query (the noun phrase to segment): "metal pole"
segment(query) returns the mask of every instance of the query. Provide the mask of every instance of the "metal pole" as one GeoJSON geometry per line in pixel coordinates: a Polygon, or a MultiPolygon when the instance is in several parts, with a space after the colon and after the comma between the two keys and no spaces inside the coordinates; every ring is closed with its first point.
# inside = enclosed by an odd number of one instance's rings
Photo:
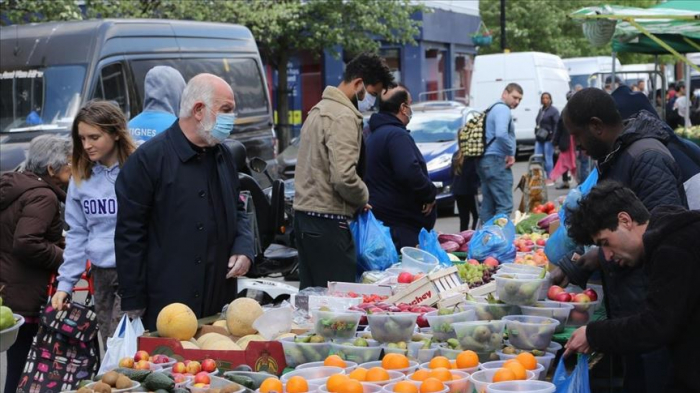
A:
{"type": "Polygon", "coordinates": [[[612,66],[611,85],[611,92],[615,90],[616,86],[615,88],[616,82],[615,84],[616,78],[616,52],[612,51],[612,66]]]}
{"type": "Polygon", "coordinates": [[[690,114],[691,100],[690,100],[692,92],[691,87],[691,67],[686,64],[684,65],[685,71],[685,82],[686,98],[685,107],[686,105],[684,120],[684,135],[687,135],[688,128],[691,124],[690,119],[690,114]]]}
{"type": "Polygon", "coordinates": [[[507,47],[506,36],[506,0],[500,0],[500,10],[501,44],[501,49],[504,53],[507,47]]]}

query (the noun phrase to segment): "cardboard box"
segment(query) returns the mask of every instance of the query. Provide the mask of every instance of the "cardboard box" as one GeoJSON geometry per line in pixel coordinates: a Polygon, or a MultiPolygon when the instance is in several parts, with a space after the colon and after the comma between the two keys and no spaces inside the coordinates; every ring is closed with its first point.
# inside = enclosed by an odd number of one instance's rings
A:
{"type": "MultiPolygon", "coordinates": [[[[286,367],[286,363],[282,346],[279,341],[267,341],[263,342],[251,341],[245,350],[240,351],[191,349],[184,349],[177,339],[159,337],[152,333],[147,333],[138,338],[138,349],[146,351],[150,354],[162,354],[181,360],[194,360],[199,361],[209,358],[213,359],[217,362],[217,366],[221,372],[229,371],[238,366],[244,364],[248,365],[255,371],[265,371],[279,376],[286,367]]],[[[235,341],[235,337],[230,336],[225,329],[209,325],[204,325],[199,328],[195,336],[195,339],[207,333],[214,332],[231,337],[235,341]]]]}

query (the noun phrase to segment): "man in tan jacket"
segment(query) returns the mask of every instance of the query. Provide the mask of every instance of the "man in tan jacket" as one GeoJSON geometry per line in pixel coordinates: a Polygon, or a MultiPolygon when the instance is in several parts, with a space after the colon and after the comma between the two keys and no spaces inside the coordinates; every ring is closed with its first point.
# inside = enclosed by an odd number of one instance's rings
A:
{"type": "Polygon", "coordinates": [[[329,86],[324,90],[321,101],[311,109],[301,131],[301,138],[295,173],[295,223],[294,227],[300,261],[300,289],[312,286],[326,287],[328,281],[354,281],[356,273],[356,256],[355,245],[347,222],[363,207],[368,208],[369,192],[361,177],[363,163],[360,158],[363,144],[362,137],[362,111],[369,110],[374,104],[376,97],[393,83],[393,77],[390,70],[382,58],[373,54],[361,54],[347,64],[342,81],[338,87],[329,86]]]}

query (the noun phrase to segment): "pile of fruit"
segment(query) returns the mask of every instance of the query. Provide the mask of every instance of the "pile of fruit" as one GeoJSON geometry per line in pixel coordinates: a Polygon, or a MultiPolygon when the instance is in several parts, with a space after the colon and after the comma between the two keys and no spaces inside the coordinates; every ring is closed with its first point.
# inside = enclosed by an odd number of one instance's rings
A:
{"type": "Polygon", "coordinates": [[[498,265],[498,261],[494,258],[488,256],[482,265],[477,260],[471,259],[467,261],[467,263],[457,265],[458,273],[462,281],[468,284],[470,288],[478,287],[491,281],[491,275],[494,274],[498,265]]]}
{"type": "Polygon", "coordinates": [[[11,309],[3,304],[2,296],[0,299],[0,331],[8,329],[14,326],[18,322],[15,318],[11,309]]]}
{"type": "MultiPolygon", "coordinates": [[[[419,314],[417,321],[418,327],[430,327],[424,314],[429,312],[436,311],[436,308],[427,306],[418,306],[401,303],[396,305],[380,302],[375,303],[363,303],[359,305],[350,307],[349,310],[361,312],[365,314],[378,314],[391,312],[394,313],[399,313],[403,312],[419,314]]],[[[368,323],[366,315],[363,315],[360,320],[360,325],[367,325],[368,323]]]]}
{"type": "Polygon", "coordinates": [[[549,261],[545,253],[544,249],[541,248],[534,251],[523,256],[516,256],[516,259],[514,261],[515,264],[520,264],[529,266],[544,267],[549,263],[549,261]]]}
{"type": "Polygon", "coordinates": [[[502,367],[497,370],[493,377],[493,383],[497,382],[521,380],[526,380],[527,376],[527,371],[534,371],[537,367],[537,360],[531,353],[521,353],[516,358],[508,360],[504,363],[502,367]]]}
{"type": "Polygon", "coordinates": [[[475,231],[471,230],[467,230],[457,234],[442,234],[438,235],[438,241],[442,249],[449,253],[452,252],[468,252],[469,248],[469,244],[473,236],[475,231]]]}

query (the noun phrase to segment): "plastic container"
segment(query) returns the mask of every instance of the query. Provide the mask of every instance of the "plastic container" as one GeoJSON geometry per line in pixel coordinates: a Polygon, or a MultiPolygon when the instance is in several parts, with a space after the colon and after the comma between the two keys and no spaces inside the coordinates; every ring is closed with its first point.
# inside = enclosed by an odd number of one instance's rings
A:
{"type": "MultiPolygon", "coordinates": [[[[486,392],[488,387],[493,384],[493,377],[498,369],[484,369],[471,374],[469,378],[476,392],[481,393],[486,392]]],[[[526,371],[527,380],[532,380],[535,378],[535,374],[530,371],[526,371]]]]}
{"type": "MultiPolygon", "coordinates": [[[[457,371],[469,374],[478,371],[479,367],[478,364],[477,366],[468,368],[459,368],[461,369],[454,368],[450,368],[450,371],[457,371]]],[[[430,370],[429,363],[429,361],[420,364],[419,368],[422,369],[430,370]]],[[[455,362],[450,362],[453,363],[455,362]]]]}
{"type": "Polygon", "coordinates": [[[362,363],[379,360],[382,351],[382,347],[380,347],[378,342],[371,340],[367,340],[369,345],[368,347],[361,347],[350,345],[350,342],[332,342],[330,345],[330,355],[336,354],[345,360],[357,363],[362,363]]]}
{"type": "Polygon", "coordinates": [[[438,315],[438,310],[424,314],[431,328],[434,338],[439,341],[445,341],[451,338],[456,338],[456,334],[451,324],[458,322],[476,321],[475,310],[473,309],[467,309],[467,310],[448,315],[438,315]]]}
{"type": "MultiPolygon", "coordinates": [[[[479,370],[493,369],[497,369],[502,368],[506,360],[499,360],[497,361],[491,361],[483,363],[479,365],[479,370]]],[[[529,370],[535,375],[533,379],[540,380],[544,380],[546,375],[544,372],[545,368],[542,364],[538,363],[536,368],[533,370],[529,370]]]]}
{"type": "MultiPolygon", "coordinates": [[[[394,385],[397,383],[392,383],[384,386],[382,391],[386,393],[393,393],[394,391],[394,385]]],[[[450,389],[445,383],[445,388],[438,392],[434,392],[437,393],[446,393],[450,391],[450,389]]],[[[412,381],[407,381],[413,384],[419,388],[422,382],[420,381],[414,381],[410,380],[412,381]]]]}
{"type": "MultiPolygon", "coordinates": [[[[394,376],[391,375],[399,376],[397,374],[391,372],[399,372],[405,376],[410,374],[414,372],[418,367],[418,363],[415,361],[409,361],[409,367],[405,368],[392,370],[393,369],[387,369],[393,380],[394,376]]],[[[369,362],[358,365],[363,368],[368,369],[375,367],[382,367],[382,361],[375,361],[373,362],[369,362]]],[[[376,384],[377,382],[372,381],[376,384]]]]}
{"type": "Polygon", "coordinates": [[[466,300],[465,307],[471,307],[474,309],[477,320],[499,320],[505,316],[510,315],[517,315],[521,314],[521,310],[519,306],[506,304],[492,304],[488,303],[485,297],[474,297],[474,301],[466,300]]]}
{"type": "MultiPolygon", "coordinates": [[[[243,393],[246,389],[246,388],[231,381],[227,379],[219,377],[212,376],[210,379],[210,384],[205,387],[201,388],[194,386],[194,380],[187,382],[186,388],[192,393],[208,393],[210,388],[222,388],[233,384],[239,386],[240,389],[236,390],[235,393],[243,393]]],[[[114,390],[111,391],[114,392],[114,390]]]]}
{"type": "MultiPolygon", "coordinates": [[[[296,367],[296,370],[299,370],[320,367],[324,367],[324,363],[325,362],[321,361],[319,362],[315,362],[307,363],[300,365],[296,367]]],[[[347,361],[345,361],[346,365],[344,369],[345,373],[348,374],[357,368],[358,364],[357,362],[347,361]]]]}
{"type": "Polygon", "coordinates": [[[510,344],[519,349],[532,350],[532,349],[545,350],[549,345],[556,328],[560,324],[558,320],[552,318],[533,316],[518,315],[514,316],[508,316],[503,318],[506,323],[506,330],[510,344]]]}
{"type": "Polygon", "coordinates": [[[546,352],[556,355],[563,347],[562,344],[558,343],[559,342],[552,341],[548,347],[547,346],[546,352]]]}
{"type": "Polygon", "coordinates": [[[556,391],[555,385],[549,382],[541,381],[529,381],[510,381],[494,383],[488,386],[487,393],[500,393],[515,392],[538,393],[552,393],[556,391]]]}
{"type": "MultiPolygon", "coordinates": [[[[537,362],[545,367],[545,375],[548,373],[553,361],[556,356],[553,354],[547,352],[542,356],[535,356],[537,362]]],[[[501,360],[507,360],[512,359],[517,357],[517,354],[504,354],[501,350],[496,352],[501,360]]]]}
{"type": "MultiPolygon", "coordinates": [[[[382,386],[374,383],[360,382],[363,388],[363,393],[378,393],[382,391],[382,386]]],[[[323,393],[327,393],[329,392],[326,385],[324,383],[324,385],[319,386],[318,391],[323,393]]]]}
{"type": "Polygon", "coordinates": [[[223,373],[223,377],[225,378],[228,376],[240,376],[247,377],[253,380],[256,386],[260,386],[266,379],[271,378],[280,379],[275,375],[264,372],[242,371],[228,371],[223,373]]]}
{"type": "Polygon", "coordinates": [[[438,265],[438,259],[433,255],[425,251],[411,247],[401,247],[402,261],[402,266],[407,269],[415,271],[418,270],[427,273],[429,272],[438,265]]]}
{"type": "MultiPolygon", "coordinates": [[[[409,358],[415,360],[419,363],[429,362],[433,357],[437,356],[439,349],[438,345],[431,345],[431,348],[425,349],[420,348],[414,353],[409,352],[409,358]]],[[[422,348],[422,342],[421,345],[422,348]]]]}
{"type": "Polygon", "coordinates": [[[354,337],[358,327],[360,318],[363,314],[359,312],[349,311],[344,312],[334,311],[329,311],[313,310],[312,315],[314,322],[314,327],[315,333],[327,339],[349,339],[354,337]]]}
{"type": "Polygon", "coordinates": [[[493,321],[477,321],[456,323],[453,325],[462,350],[471,350],[480,353],[491,352],[501,348],[503,343],[503,333],[505,326],[505,321],[495,320],[493,321]]]}
{"type": "Polygon", "coordinates": [[[544,268],[539,267],[520,264],[510,263],[504,263],[506,264],[501,264],[498,270],[498,273],[519,273],[540,275],[544,268]]]}
{"type": "MultiPolygon", "coordinates": [[[[150,371],[156,372],[160,372],[168,374],[172,374],[172,366],[169,367],[160,369],[151,369],[150,371]]],[[[217,376],[219,373],[219,369],[217,368],[213,371],[207,373],[211,376],[217,376]]],[[[187,374],[190,375],[192,374],[187,374]]]]}
{"type": "Polygon", "coordinates": [[[560,324],[555,328],[555,333],[559,333],[563,331],[567,322],[571,310],[575,307],[568,303],[549,301],[539,301],[531,306],[520,306],[523,315],[530,316],[535,316],[551,318],[558,320],[560,324]]]}
{"type": "MultiPolygon", "coordinates": [[[[128,388],[120,389],[112,388],[111,391],[115,393],[128,392],[134,391],[140,387],[140,383],[135,381],[132,381],[132,386],[128,388]]],[[[87,385],[86,386],[87,388],[91,388],[99,382],[94,382],[87,385]]],[[[189,384],[192,381],[188,381],[189,384]]],[[[206,388],[205,391],[207,390],[206,388]]]]}
{"type": "Polygon", "coordinates": [[[458,377],[458,379],[454,379],[451,381],[445,381],[444,383],[449,389],[448,391],[451,393],[471,393],[471,383],[469,379],[470,373],[456,370],[451,370],[452,375],[458,377]]]}
{"type": "Polygon", "coordinates": [[[388,313],[384,314],[371,314],[367,316],[369,326],[372,338],[382,343],[388,343],[409,342],[416,328],[416,322],[419,314],[415,313],[388,313]]]}
{"type": "Polygon", "coordinates": [[[312,362],[322,361],[329,355],[330,349],[330,343],[326,342],[322,343],[295,343],[293,337],[288,337],[280,340],[282,344],[286,361],[288,367],[295,367],[301,364],[312,362]]]}
{"type": "Polygon", "coordinates": [[[495,276],[496,286],[496,292],[500,300],[507,304],[518,305],[530,305],[535,303],[538,299],[541,288],[545,281],[544,279],[530,278],[507,278],[503,276],[495,276]]]}
{"type": "Polygon", "coordinates": [[[300,376],[306,379],[308,383],[311,383],[319,385],[325,384],[327,379],[332,375],[339,374],[345,374],[344,368],[336,367],[322,366],[320,367],[316,367],[296,370],[282,375],[280,379],[282,383],[286,384],[289,379],[294,376],[300,376]]]}
{"type": "MultiPolygon", "coordinates": [[[[325,382],[323,385],[308,383],[308,392],[306,393],[315,393],[319,391],[321,386],[325,386],[325,382]]],[[[286,393],[286,385],[283,385],[283,392],[279,392],[282,393],[286,393]]],[[[257,393],[261,393],[259,388],[254,391],[257,393]]]]}
{"type": "Polygon", "coordinates": [[[4,352],[8,350],[16,341],[20,327],[25,323],[25,318],[18,314],[13,314],[14,319],[17,321],[14,325],[1,331],[0,332],[0,352],[4,352]]]}
{"type": "Polygon", "coordinates": [[[288,306],[286,307],[277,307],[265,310],[263,314],[255,320],[252,326],[267,340],[273,340],[281,334],[290,332],[293,320],[293,312],[292,307],[288,306]]]}
{"type": "Polygon", "coordinates": [[[589,322],[600,305],[601,303],[600,299],[590,302],[583,303],[579,302],[573,302],[567,303],[573,306],[571,310],[567,321],[565,326],[570,326],[577,327],[585,325],[589,322]]]}

